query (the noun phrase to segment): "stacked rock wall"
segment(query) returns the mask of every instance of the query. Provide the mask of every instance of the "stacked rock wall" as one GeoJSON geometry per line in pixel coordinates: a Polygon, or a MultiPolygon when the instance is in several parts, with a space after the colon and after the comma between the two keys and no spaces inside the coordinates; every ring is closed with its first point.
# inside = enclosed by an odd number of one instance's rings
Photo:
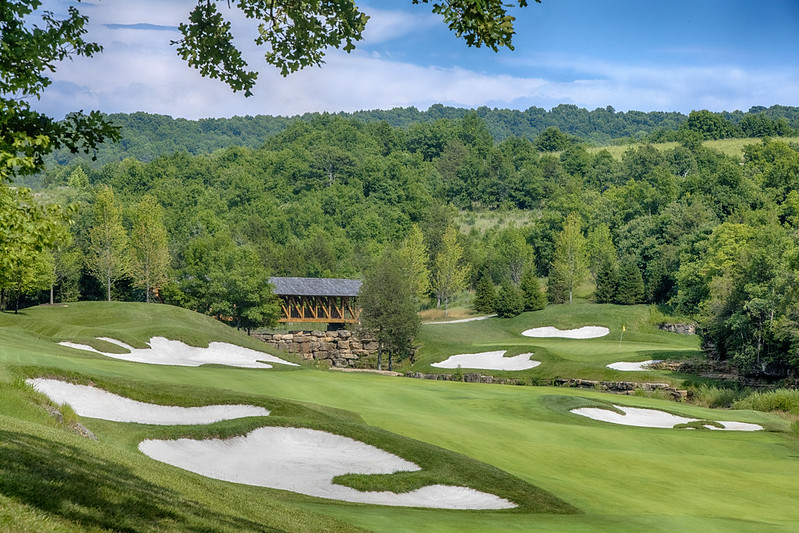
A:
{"type": "Polygon", "coordinates": [[[316,360],[328,365],[338,367],[356,367],[360,359],[377,353],[378,347],[377,341],[363,332],[343,330],[335,331],[306,331],[270,334],[266,333],[257,333],[253,335],[274,347],[292,354],[296,354],[307,360],[316,360]]]}

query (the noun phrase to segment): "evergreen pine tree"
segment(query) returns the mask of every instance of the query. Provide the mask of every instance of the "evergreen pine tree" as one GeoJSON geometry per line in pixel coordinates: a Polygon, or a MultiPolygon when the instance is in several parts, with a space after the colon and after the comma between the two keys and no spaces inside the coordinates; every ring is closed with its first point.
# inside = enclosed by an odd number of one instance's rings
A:
{"type": "Polygon", "coordinates": [[[543,309],[546,305],[546,297],[544,293],[541,289],[540,285],[533,269],[528,267],[521,278],[520,288],[523,294],[524,306],[524,311],[534,311],[543,309]]]}
{"type": "Polygon", "coordinates": [[[547,289],[547,299],[549,303],[558,304],[566,302],[569,294],[567,283],[560,269],[552,268],[549,274],[547,289]]]}
{"type": "Polygon", "coordinates": [[[619,304],[630,305],[643,302],[644,292],[644,287],[643,278],[640,270],[635,262],[632,258],[628,258],[627,260],[623,261],[619,269],[617,291],[616,290],[615,302],[619,304]]]}
{"type": "Polygon", "coordinates": [[[506,280],[501,286],[497,300],[496,309],[498,316],[504,318],[511,318],[519,315],[524,309],[524,300],[521,292],[510,280],[506,280]]]}
{"type": "Polygon", "coordinates": [[[618,273],[614,263],[608,258],[606,258],[599,263],[596,275],[596,289],[594,295],[596,303],[610,303],[614,302],[616,296],[618,281],[618,273]]]}
{"type": "Polygon", "coordinates": [[[475,295],[473,303],[474,310],[480,313],[488,314],[496,312],[497,294],[493,282],[487,272],[483,271],[475,288],[475,295]]]}

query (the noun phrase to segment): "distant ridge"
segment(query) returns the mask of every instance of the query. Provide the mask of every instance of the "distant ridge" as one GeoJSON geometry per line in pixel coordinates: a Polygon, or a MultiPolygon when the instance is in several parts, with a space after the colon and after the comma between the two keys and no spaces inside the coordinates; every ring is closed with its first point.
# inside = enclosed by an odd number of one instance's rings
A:
{"type": "MultiPolygon", "coordinates": [[[[547,128],[554,127],[581,140],[596,144],[610,144],[619,139],[637,139],[650,138],[659,133],[675,131],[689,119],[687,115],[677,112],[665,112],[617,111],[610,106],[589,111],[570,104],[561,104],[548,111],[542,108],[531,107],[523,111],[482,107],[474,109],[458,108],[436,104],[423,112],[414,107],[361,111],[350,113],[311,113],[291,117],[259,115],[209,119],[191,120],[141,112],[109,115],[122,129],[123,140],[116,144],[101,146],[96,155],[96,161],[61,150],[53,153],[51,164],[66,165],[79,156],[86,160],[86,164],[97,166],[130,158],[148,162],[160,156],[178,152],[201,154],[232,146],[259,147],[270,137],[283,132],[289,125],[298,121],[310,122],[335,117],[369,123],[384,121],[391,126],[406,129],[417,124],[460,119],[472,113],[483,119],[495,141],[499,142],[510,137],[521,137],[533,140],[547,128]]],[[[792,128],[799,128],[799,108],[775,105],[770,107],[755,106],[746,112],[736,111],[716,114],[736,124],[748,115],[763,115],[775,120],[783,119],[792,128]]]]}

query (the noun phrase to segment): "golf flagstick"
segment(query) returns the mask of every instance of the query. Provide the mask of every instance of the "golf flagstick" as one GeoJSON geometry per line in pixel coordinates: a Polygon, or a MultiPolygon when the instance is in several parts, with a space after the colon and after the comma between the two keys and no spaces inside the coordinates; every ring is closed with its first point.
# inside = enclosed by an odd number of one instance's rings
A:
{"type": "Polygon", "coordinates": [[[624,325],[623,324],[622,329],[621,335],[620,337],[619,348],[621,348],[622,341],[624,332],[626,329],[624,325]]]}

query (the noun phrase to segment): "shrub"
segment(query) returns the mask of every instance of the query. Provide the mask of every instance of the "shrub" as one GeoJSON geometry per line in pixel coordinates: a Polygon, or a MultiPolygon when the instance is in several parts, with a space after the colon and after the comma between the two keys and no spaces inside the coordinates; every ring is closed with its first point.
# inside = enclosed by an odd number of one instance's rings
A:
{"type": "Polygon", "coordinates": [[[691,403],[705,407],[714,408],[728,408],[747,394],[747,392],[728,388],[721,388],[704,384],[690,390],[691,403]]]}
{"type": "Polygon", "coordinates": [[[768,412],[769,411],[780,411],[790,413],[795,415],[799,415],[799,390],[791,389],[778,389],[773,391],[761,392],[754,393],[735,402],[732,406],[733,409],[749,409],[768,412]]]}

